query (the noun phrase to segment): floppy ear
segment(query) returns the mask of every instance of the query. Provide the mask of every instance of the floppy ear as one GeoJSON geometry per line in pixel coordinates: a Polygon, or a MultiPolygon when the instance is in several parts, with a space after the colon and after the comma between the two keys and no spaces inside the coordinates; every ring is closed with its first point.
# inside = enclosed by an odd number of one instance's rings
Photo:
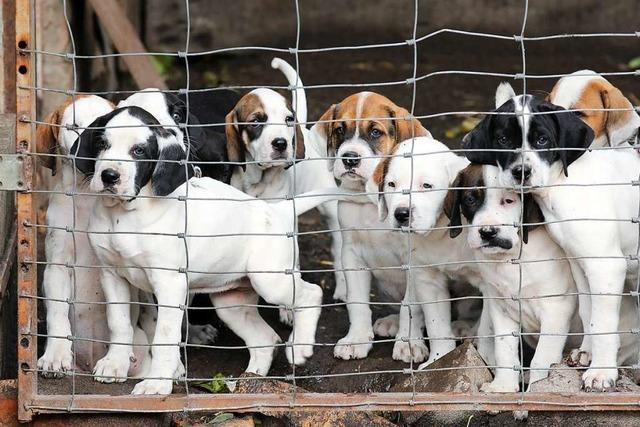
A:
{"type": "Polygon", "coordinates": [[[243,171],[246,171],[246,161],[244,144],[241,138],[239,131],[238,120],[235,109],[229,112],[225,118],[225,128],[227,152],[229,161],[235,163],[242,163],[238,165],[233,165],[233,167],[241,167],[243,171]]]}
{"type": "Polygon", "coordinates": [[[563,108],[547,102],[542,102],[539,107],[540,111],[556,113],[544,115],[553,122],[556,130],[557,140],[557,144],[560,149],[558,154],[563,165],[564,176],[568,176],[568,166],[584,154],[586,150],[591,144],[594,138],[594,130],[574,114],[568,112],[563,108]]]}
{"type": "Polygon", "coordinates": [[[413,137],[417,137],[426,136],[431,137],[431,133],[426,129],[418,119],[413,118],[409,121],[410,114],[407,110],[401,107],[398,107],[394,110],[389,111],[392,118],[396,118],[393,121],[396,133],[396,143],[399,143],[405,140],[410,139],[413,137]]]}
{"type": "Polygon", "coordinates": [[[295,140],[294,139],[295,155],[295,159],[305,159],[305,150],[304,137],[301,125],[296,125],[295,140]]]}
{"type": "Polygon", "coordinates": [[[495,164],[495,153],[490,151],[483,151],[491,148],[491,136],[490,131],[494,115],[486,115],[475,127],[475,128],[465,135],[462,141],[462,147],[464,151],[464,154],[470,162],[482,164],[495,164]]]}
{"type": "Polygon", "coordinates": [[[451,238],[456,238],[462,231],[461,224],[462,226],[461,213],[461,199],[463,191],[462,189],[455,189],[463,186],[463,176],[462,172],[459,172],[456,178],[451,185],[446,195],[444,203],[444,210],[445,214],[449,219],[449,233],[451,238]]]}
{"type": "MultiPolygon", "coordinates": [[[[607,111],[610,109],[633,109],[632,105],[619,89],[613,86],[606,87],[603,85],[600,91],[600,95],[602,103],[606,111],[604,111],[605,116],[604,123],[604,131],[606,134],[609,145],[611,145],[611,136],[612,130],[619,122],[623,122],[629,113],[628,111],[607,111]]],[[[631,114],[635,114],[632,111],[631,114]]]]}
{"type": "Polygon", "coordinates": [[[81,133],[72,146],[69,154],[76,157],[74,162],[76,169],[88,177],[93,174],[95,170],[95,160],[104,145],[104,128],[114,115],[110,113],[96,119],[81,133]]]}
{"type": "Polygon", "coordinates": [[[495,99],[495,108],[497,109],[512,98],[516,96],[515,92],[511,85],[507,82],[503,82],[498,85],[496,90],[495,99]]]}
{"type": "MultiPolygon", "coordinates": [[[[36,132],[36,149],[37,153],[50,154],[56,154],[58,142],[59,127],[55,126],[60,124],[61,116],[60,111],[57,109],[49,114],[44,120],[47,124],[38,125],[36,132]]],[[[39,156],[39,159],[42,165],[52,170],[52,175],[56,175],[56,157],[52,156],[39,156]]]]}
{"type": "Polygon", "coordinates": [[[392,158],[388,157],[381,160],[376,167],[372,176],[372,180],[376,185],[378,189],[378,210],[379,220],[382,221],[386,220],[388,213],[388,208],[386,203],[386,199],[384,195],[384,188],[385,178],[387,174],[390,162],[392,158]]]}
{"type": "Polygon", "coordinates": [[[334,139],[333,141],[333,130],[336,111],[338,104],[333,104],[319,119],[317,124],[319,133],[325,138],[327,149],[327,166],[329,171],[333,171],[334,161],[333,157],[335,157],[337,152],[334,139]]]}
{"type": "Polygon", "coordinates": [[[541,225],[537,223],[544,223],[544,216],[541,210],[531,194],[528,193],[524,195],[523,206],[523,234],[522,239],[525,244],[529,243],[528,242],[528,233],[541,225]],[[526,225],[531,224],[533,225],[526,225]]]}
{"type": "Polygon", "coordinates": [[[169,144],[159,151],[158,161],[153,171],[151,178],[153,193],[158,196],[166,196],[172,193],[178,187],[184,183],[194,175],[192,167],[178,162],[187,159],[186,154],[181,144],[169,144]]]}

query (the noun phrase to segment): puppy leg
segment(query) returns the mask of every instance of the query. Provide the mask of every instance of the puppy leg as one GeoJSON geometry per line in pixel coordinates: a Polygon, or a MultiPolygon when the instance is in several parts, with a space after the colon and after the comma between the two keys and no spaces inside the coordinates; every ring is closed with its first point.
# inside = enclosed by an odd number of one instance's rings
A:
{"type": "Polygon", "coordinates": [[[518,332],[518,323],[506,315],[502,309],[496,301],[486,300],[487,306],[496,335],[495,340],[495,356],[497,368],[495,370],[495,376],[493,381],[485,384],[481,387],[481,391],[486,392],[517,392],[519,389],[519,372],[513,368],[520,365],[519,357],[519,338],[513,334],[518,332]]]}
{"type": "Polygon", "coordinates": [[[422,308],[419,304],[410,304],[416,301],[413,290],[413,285],[409,284],[407,288],[399,316],[399,327],[394,346],[392,356],[394,360],[400,360],[406,363],[420,363],[428,356],[429,352],[423,338],[423,329],[425,323],[422,308]]]}
{"type": "Polygon", "coordinates": [[[495,334],[491,320],[491,318],[488,307],[488,303],[485,299],[478,324],[476,341],[475,343],[479,353],[488,366],[492,366],[496,365],[494,351],[494,338],[491,336],[495,334]]]}
{"type": "Polygon", "coordinates": [[[249,363],[245,371],[255,373],[263,376],[267,375],[271,365],[276,346],[281,340],[274,330],[265,322],[258,312],[256,305],[258,301],[258,295],[248,288],[247,290],[235,290],[217,294],[210,294],[210,298],[218,316],[230,329],[244,341],[248,348],[250,356],[249,363]]]}
{"type": "Polygon", "coordinates": [[[65,337],[72,335],[69,317],[69,305],[66,301],[71,297],[71,277],[66,267],[55,265],[47,265],[44,272],[44,291],[46,310],[46,321],[47,333],[46,348],[44,354],[37,362],[37,366],[43,377],[57,378],[62,376],[65,372],[73,369],[73,363],[72,342],[64,338],[53,338],[54,336],[65,337]]]}
{"type": "MultiPolygon", "coordinates": [[[[200,345],[208,345],[213,344],[218,334],[218,330],[210,324],[196,325],[188,322],[186,315],[183,320],[182,331],[183,335],[186,337],[189,344],[200,345]]],[[[195,295],[195,294],[190,294],[188,304],[190,307],[195,295]]]]}
{"type": "Polygon", "coordinates": [[[150,373],[156,378],[143,380],[134,387],[132,394],[170,394],[172,390],[172,380],[181,369],[180,352],[178,346],[181,340],[181,327],[184,314],[183,310],[177,306],[186,303],[187,291],[187,286],[184,275],[171,273],[171,274],[158,274],[151,283],[158,302],[158,315],[152,350],[152,359],[150,373]]]}
{"type": "Polygon", "coordinates": [[[588,282],[583,270],[576,260],[569,261],[574,280],[577,288],[579,304],[578,308],[584,334],[580,348],[572,350],[570,354],[570,361],[573,366],[579,366],[588,367],[591,361],[591,342],[592,336],[590,335],[591,327],[591,323],[590,319],[591,313],[591,296],[588,282]]]}
{"type": "MultiPolygon", "coordinates": [[[[333,257],[335,272],[335,288],[333,296],[333,299],[346,302],[347,294],[347,289],[345,273],[343,270],[342,255],[343,237],[341,231],[335,231],[331,233],[332,237],[331,252],[333,257]]],[[[330,230],[340,230],[340,225],[338,219],[338,213],[337,202],[332,202],[321,206],[320,208],[324,210],[323,213],[327,221],[327,224],[330,230]]]]}
{"type": "Polygon", "coordinates": [[[129,305],[131,301],[130,284],[110,269],[101,269],[101,280],[107,304],[107,321],[110,333],[110,344],[106,355],[96,363],[94,370],[95,380],[103,383],[124,382],[130,366],[130,358],[134,356],[132,349],[133,337],[134,333],[131,320],[131,311],[129,305]]]}

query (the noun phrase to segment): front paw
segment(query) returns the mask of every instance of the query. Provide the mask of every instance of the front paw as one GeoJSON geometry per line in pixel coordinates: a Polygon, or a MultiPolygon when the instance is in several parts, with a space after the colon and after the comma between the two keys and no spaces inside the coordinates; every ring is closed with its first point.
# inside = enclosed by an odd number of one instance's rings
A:
{"type": "Polygon", "coordinates": [[[568,365],[572,367],[588,367],[591,362],[591,354],[589,351],[585,351],[580,349],[573,349],[570,353],[568,361],[568,365]]]}
{"type": "Polygon", "coordinates": [[[583,375],[583,379],[584,389],[587,391],[614,391],[618,377],[618,373],[617,369],[595,368],[589,368],[583,375]]]}
{"type": "Polygon", "coordinates": [[[335,289],[333,295],[333,300],[339,301],[346,302],[347,298],[347,288],[346,281],[343,274],[339,271],[336,275],[336,284],[335,289]]]}
{"type": "Polygon", "coordinates": [[[292,309],[280,308],[279,311],[279,319],[281,323],[287,326],[292,327],[294,322],[293,317],[294,319],[294,313],[292,309]]]}
{"type": "Polygon", "coordinates": [[[487,383],[483,384],[480,389],[481,392],[490,393],[518,392],[519,388],[516,380],[515,384],[510,382],[504,381],[499,381],[494,380],[494,381],[487,383]]]}
{"type": "Polygon", "coordinates": [[[68,371],[72,371],[73,363],[73,353],[71,350],[71,343],[67,341],[56,340],[49,343],[43,355],[37,362],[37,367],[42,377],[49,378],[62,378],[68,371]]]}
{"type": "Polygon", "coordinates": [[[128,372],[130,365],[130,359],[127,357],[120,357],[107,355],[98,361],[95,366],[93,373],[96,381],[105,383],[122,382],[126,381],[128,372]]]}
{"type": "Polygon", "coordinates": [[[173,385],[172,380],[162,379],[148,379],[142,381],[135,385],[134,390],[130,393],[133,395],[166,395],[171,394],[173,385]]]}
{"type": "Polygon", "coordinates": [[[429,351],[426,345],[422,339],[418,340],[412,340],[411,342],[399,341],[395,342],[392,356],[394,360],[399,360],[408,363],[419,363],[425,360],[429,354],[429,351]]]}
{"type": "Polygon", "coordinates": [[[373,329],[375,335],[382,337],[394,337],[397,335],[399,328],[399,314],[393,314],[378,319],[374,322],[373,329]]]}
{"type": "Polygon", "coordinates": [[[334,357],[345,360],[366,358],[372,347],[373,334],[371,333],[368,335],[360,336],[350,335],[350,334],[339,340],[334,348],[334,357]]]}
{"type": "Polygon", "coordinates": [[[189,325],[188,334],[188,340],[189,344],[202,345],[209,345],[214,343],[216,338],[218,334],[218,330],[210,324],[203,325],[189,325]]]}
{"type": "Polygon", "coordinates": [[[288,344],[285,349],[286,357],[290,364],[294,364],[298,366],[305,364],[307,360],[313,355],[313,345],[307,344],[288,344]]]}

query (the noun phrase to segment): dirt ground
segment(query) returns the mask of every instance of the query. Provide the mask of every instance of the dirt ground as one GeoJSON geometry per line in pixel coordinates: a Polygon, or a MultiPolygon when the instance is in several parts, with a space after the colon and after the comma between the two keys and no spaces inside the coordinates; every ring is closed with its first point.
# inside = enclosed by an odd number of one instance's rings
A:
{"type": "MultiPolygon", "coordinates": [[[[355,361],[334,360],[332,344],[347,333],[348,321],[345,306],[333,306],[323,309],[317,335],[318,347],[308,364],[295,370],[299,385],[313,391],[350,392],[385,391],[402,377],[402,373],[392,374],[359,375],[363,372],[387,370],[400,371],[408,366],[391,358],[392,343],[375,344],[368,358],[355,361]],[[355,373],[350,376],[322,378],[303,378],[316,375],[355,373]]],[[[401,81],[413,75],[413,49],[409,47],[306,54],[300,56],[301,77],[306,85],[333,83],[369,84],[388,81],[401,81]]],[[[417,76],[443,70],[479,70],[500,73],[521,73],[523,68],[520,45],[512,41],[473,39],[461,36],[448,36],[431,38],[418,46],[417,76]]],[[[578,39],[527,43],[526,72],[533,74],[567,73],[584,68],[610,72],[628,71],[625,64],[640,51],[640,39],[630,37],[624,46],[614,45],[603,39],[578,39]]],[[[424,115],[452,111],[493,109],[493,93],[501,78],[477,76],[440,75],[421,80],[416,86],[415,115],[424,115]]],[[[191,88],[205,87],[212,81],[225,85],[285,84],[282,74],[270,68],[271,53],[250,54],[190,60],[191,88]]],[[[248,356],[247,350],[191,349],[188,353],[188,376],[192,378],[211,377],[219,373],[229,376],[238,376],[246,367],[248,356]]],[[[325,233],[299,238],[302,269],[330,269],[329,238],[325,233]]],[[[356,91],[366,88],[311,89],[307,91],[310,120],[315,120],[333,103],[356,91]]],[[[460,116],[446,116],[423,121],[434,136],[457,148],[462,135],[453,131],[466,117],[460,116]]],[[[120,394],[129,392],[135,382],[115,385],[100,384],[86,377],[78,377],[75,386],[75,393],[120,394]]],[[[216,344],[222,346],[242,345],[239,339],[218,321],[213,311],[196,310],[189,314],[193,323],[211,323],[220,328],[221,333],[216,344]]],[[[386,95],[400,105],[411,108],[413,93],[412,85],[401,84],[393,86],[369,87],[386,95]]],[[[71,378],[58,380],[39,380],[39,392],[47,394],[71,393],[71,378]]],[[[640,80],[635,76],[609,79],[638,104],[640,80]]],[[[334,285],[333,273],[310,273],[304,279],[320,284],[326,291],[324,302],[330,304],[334,285]]],[[[527,79],[527,91],[545,95],[551,88],[555,79],[527,79]]],[[[300,230],[305,231],[323,229],[319,215],[314,211],[300,218],[300,230]]],[[[280,349],[271,370],[271,375],[281,376],[293,373],[280,349]]],[[[262,314],[285,340],[290,331],[277,321],[277,310],[263,309],[262,314]]],[[[169,74],[171,88],[184,87],[184,69],[178,63],[169,74]]],[[[387,314],[389,310],[374,306],[374,318],[387,314]]],[[[515,91],[522,90],[522,80],[514,82],[515,91]]],[[[177,385],[175,392],[184,392],[184,385],[177,385]]],[[[44,321],[41,315],[40,330],[44,333],[44,321]]],[[[190,392],[200,392],[197,388],[191,387],[190,392]]],[[[205,305],[201,299],[197,299],[196,304],[205,305]]]]}

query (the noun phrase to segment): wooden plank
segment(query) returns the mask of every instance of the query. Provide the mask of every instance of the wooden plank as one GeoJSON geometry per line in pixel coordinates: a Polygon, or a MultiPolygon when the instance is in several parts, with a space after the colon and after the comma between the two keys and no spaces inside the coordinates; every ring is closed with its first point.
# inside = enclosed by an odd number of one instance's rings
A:
{"type": "MultiPolygon", "coordinates": [[[[146,53],[145,48],[124,10],[117,0],[89,0],[97,15],[115,46],[118,52],[123,53],[146,53]]],[[[139,56],[125,56],[122,58],[138,87],[141,88],[154,87],[162,89],[167,89],[165,81],[156,70],[151,60],[151,57],[147,55],[139,56]]]]}

